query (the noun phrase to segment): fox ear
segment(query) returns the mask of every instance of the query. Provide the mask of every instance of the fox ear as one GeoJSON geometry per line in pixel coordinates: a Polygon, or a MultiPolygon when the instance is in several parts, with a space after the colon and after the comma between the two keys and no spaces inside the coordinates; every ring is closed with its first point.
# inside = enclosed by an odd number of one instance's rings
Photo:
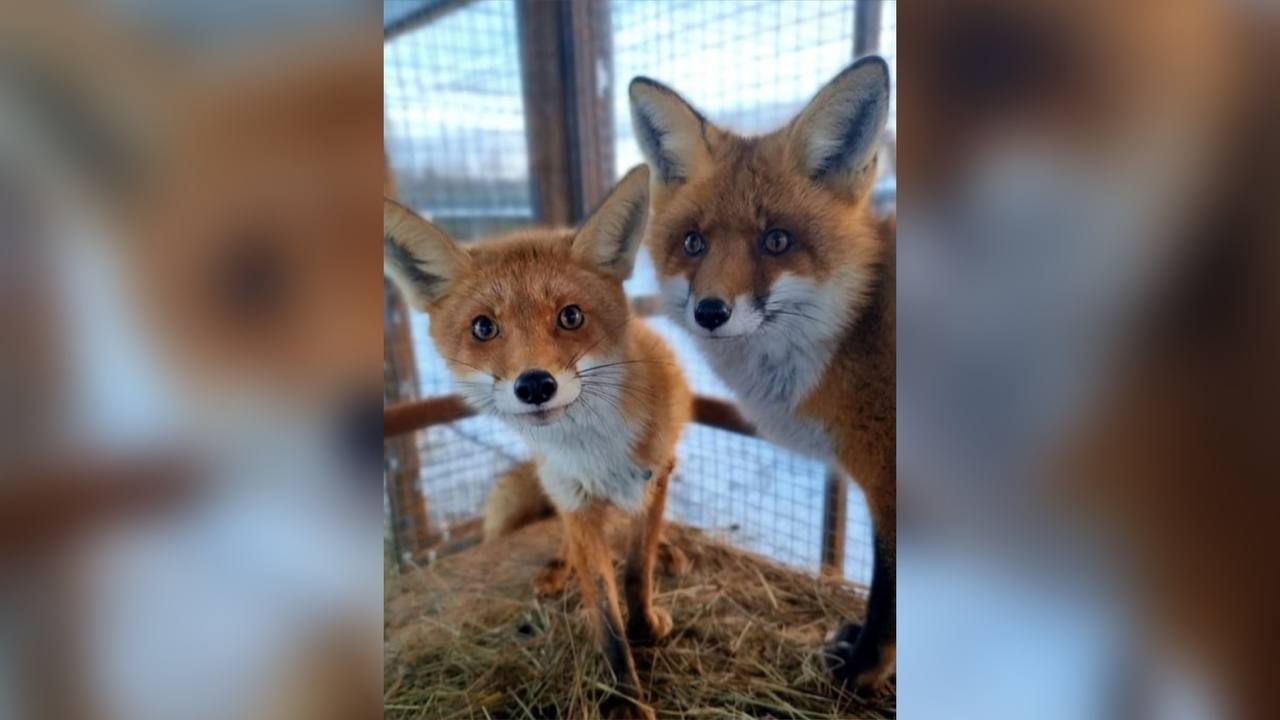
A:
{"type": "Polygon", "coordinates": [[[633,129],[642,153],[653,171],[655,181],[663,185],[677,184],[689,178],[700,163],[708,159],[710,155],[708,133],[714,134],[715,130],[702,115],[671,89],[646,77],[637,77],[629,84],[633,129]]]}
{"type": "Polygon", "coordinates": [[[586,221],[573,240],[572,251],[576,258],[619,280],[626,280],[632,272],[637,252],[643,238],[649,207],[649,168],[645,165],[637,165],[621,180],[599,207],[586,221]]]}
{"type": "Polygon", "coordinates": [[[859,60],[839,74],[823,88],[792,123],[788,143],[788,152],[800,172],[811,179],[828,185],[842,194],[858,195],[869,184],[879,140],[888,116],[890,100],[889,70],[884,60],[877,56],[867,56],[859,60]]]}
{"type": "Polygon", "coordinates": [[[394,201],[384,198],[384,271],[393,281],[413,307],[425,311],[444,294],[451,279],[455,278],[470,262],[469,256],[443,231],[394,201]]]}

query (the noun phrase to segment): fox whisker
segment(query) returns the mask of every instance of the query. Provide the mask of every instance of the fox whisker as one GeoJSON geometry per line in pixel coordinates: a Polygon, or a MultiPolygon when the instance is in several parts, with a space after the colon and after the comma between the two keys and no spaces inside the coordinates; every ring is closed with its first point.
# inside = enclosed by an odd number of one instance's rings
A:
{"type": "Polygon", "coordinates": [[[582,378],[606,369],[613,368],[619,366],[637,364],[670,365],[675,365],[675,363],[659,360],[629,360],[625,361],[619,361],[591,367],[574,372],[576,377],[582,378]]]}
{"type": "Polygon", "coordinates": [[[631,320],[628,316],[615,326],[611,327],[594,342],[586,348],[576,353],[566,365],[566,369],[574,366],[583,357],[596,347],[607,338],[614,336],[617,331],[623,327],[631,320]]]}
{"type": "Polygon", "coordinates": [[[582,382],[584,388],[589,385],[594,385],[596,389],[612,388],[617,390],[624,394],[631,394],[632,397],[648,401],[654,400],[655,396],[651,391],[627,384],[619,382],[606,382],[597,380],[593,382],[582,382]]]}
{"type": "Polygon", "coordinates": [[[440,356],[447,361],[456,363],[472,369],[494,379],[496,382],[497,377],[486,371],[478,367],[455,358],[444,356],[440,356]]]}

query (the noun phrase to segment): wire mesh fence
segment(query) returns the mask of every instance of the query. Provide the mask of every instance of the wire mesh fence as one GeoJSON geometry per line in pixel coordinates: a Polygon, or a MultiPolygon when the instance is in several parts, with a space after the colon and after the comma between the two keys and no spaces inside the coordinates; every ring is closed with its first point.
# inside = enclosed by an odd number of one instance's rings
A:
{"type": "Polygon", "coordinates": [[[877,53],[886,59],[890,67],[891,97],[890,112],[887,124],[889,135],[897,137],[896,122],[897,98],[896,92],[897,80],[897,29],[896,8],[893,2],[882,3],[881,12],[881,27],[879,32],[877,53]]]}
{"type": "Polygon", "coordinates": [[[642,160],[631,128],[627,80],[642,74],[675,88],[716,124],[744,134],[758,134],[779,128],[798,112],[817,90],[855,59],[855,0],[735,2],[653,2],[649,0],[614,0],[610,3],[613,37],[615,83],[614,102],[616,170],[619,177],[642,160]]]}
{"type": "MultiPolygon", "coordinates": [[[[519,15],[514,0],[467,2],[387,42],[385,59],[387,152],[401,200],[465,240],[533,223],[518,40],[519,15]]],[[[785,124],[821,86],[855,58],[856,1],[664,2],[657,0],[612,0],[609,4],[615,170],[618,176],[642,160],[632,134],[626,87],[631,76],[644,74],[676,87],[717,123],[743,133],[765,132],[785,124]]],[[[690,426],[681,442],[668,513],[672,520],[697,527],[777,561],[818,572],[823,561],[828,467],[760,440],[704,426],[690,426]]],[[[419,432],[415,440],[421,462],[421,487],[435,532],[446,534],[476,518],[497,475],[529,454],[519,437],[493,418],[475,417],[419,432]]],[[[871,568],[870,521],[859,491],[850,487],[844,520],[845,542],[837,566],[849,579],[868,582],[871,568]]],[[[647,321],[673,346],[697,394],[733,399],[682,330],[663,317],[647,321]]],[[[451,393],[449,372],[428,338],[428,319],[416,312],[411,321],[418,398],[451,393]]],[[[658,289],[651,263],[643,254],[626,289],[631,296],[651,295],[658,289]]],[[[896,60],[892,3],[883,3],[878,41],[892,67],[896,60]]]]}
{"type": "Polygon", "coordinates": [[[384,81],[385,145],[400,200],[461,238],[471,238],[529,224],[532,219],[524,113],[517,46],[515,3],[509,1],[469,3],[388,41],[384,48],[384,81]]]}

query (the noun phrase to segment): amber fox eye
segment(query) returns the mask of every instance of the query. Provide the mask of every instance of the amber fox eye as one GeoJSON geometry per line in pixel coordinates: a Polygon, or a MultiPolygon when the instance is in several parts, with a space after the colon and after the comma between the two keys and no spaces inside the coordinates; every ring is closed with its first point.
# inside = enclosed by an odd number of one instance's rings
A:
{"type": "Polygon", "coordinates": [[[472,322],[472,333],[475,338],[481,341],[487,341],[492,339],[498,335],[498,326],[492,319],[484,315],[477,315],[472,322]]]}
{"type": "Polygon", "coordinates": [[[700,256],[705,252],[706,246],[705,238],[699,233],[695,231],[691,231],[685,235],[683,243],[684,251],[687,256],[694,257],[700,256]]]}
{"type": "Polygon", "coordinates": [[[585,318],[583,313],[579,306],[575,305],[568,305],[561,310],[558,317],[558,323],[561,328],[568,330],[576,330],[582,326],[585,318]]]}
{"type": "Polygon", "coordinates": [[[774,228],[765,232],[761,240],[762,247],[767,254],[778,255],[785,253],[792,246],[792,236],[788,231],[778,228],[774,228]]]}

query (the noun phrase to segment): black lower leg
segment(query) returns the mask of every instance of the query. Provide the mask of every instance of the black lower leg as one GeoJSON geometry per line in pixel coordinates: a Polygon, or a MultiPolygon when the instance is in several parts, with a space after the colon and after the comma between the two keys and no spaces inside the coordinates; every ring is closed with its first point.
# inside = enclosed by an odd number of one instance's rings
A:
{"type": "Polygon", "coordinates": [[[896,554],[893,546],[879,540],[875,543],[872,581],[865,620],[863,624],[847,623],[839,629],[827,652],[835,680],[849,689],[855,689],[855,681],[863,674],[878,667],[887,660],[883,654],[894,642],[896,634],[896,554]]]}

